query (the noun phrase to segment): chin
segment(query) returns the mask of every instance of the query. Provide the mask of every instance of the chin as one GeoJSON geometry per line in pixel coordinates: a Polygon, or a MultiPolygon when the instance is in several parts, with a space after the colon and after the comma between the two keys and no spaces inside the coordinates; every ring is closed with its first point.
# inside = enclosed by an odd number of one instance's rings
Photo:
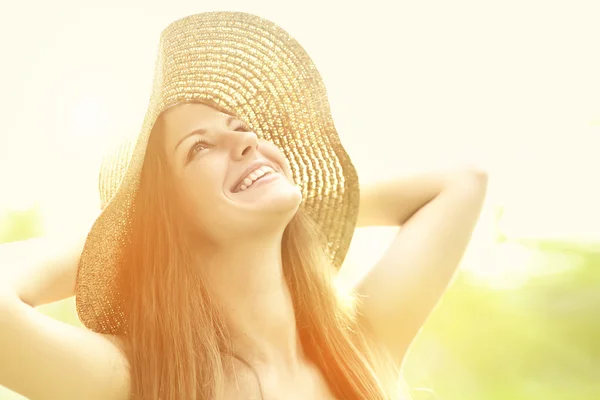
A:
{"type": "Polygon", "coordinates": [[[302,194],[299,188],[294,185],[289,184],[288,187],[282,187],[275,190],[265,191],[265,196],[260,196],[251,199],[252,201],[231,202],[234,207],[228,215],[228,219],[233,223],[235,222],[240,229],[245,231],[248,229],[253,231],[260,226],[277,231],[278,230],[283,230],[294,216],[298,210],[302,201],[302,194]]]}
{"type": "Polygon", "coordinates": [[[299,188],[292,186],[289,190],[283,190],[260,199],[256,202],[253,205],[255,209],[269,213],[289,213],[293,216],[299,207],[302,201],[302,194],[299,188]]]}

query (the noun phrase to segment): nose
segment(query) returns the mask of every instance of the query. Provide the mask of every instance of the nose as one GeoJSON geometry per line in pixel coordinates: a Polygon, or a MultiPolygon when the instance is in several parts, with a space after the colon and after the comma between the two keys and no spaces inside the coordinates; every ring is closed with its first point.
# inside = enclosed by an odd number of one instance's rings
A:
{"type": "Polygon", "coordinates": [[[259,143],[258,138],[255,133],[251,132],[235,132],[237,138],[234,142],[232,149],[232,159],[238,160],[248,156],[257,151],[258,143],[259,143]]]}

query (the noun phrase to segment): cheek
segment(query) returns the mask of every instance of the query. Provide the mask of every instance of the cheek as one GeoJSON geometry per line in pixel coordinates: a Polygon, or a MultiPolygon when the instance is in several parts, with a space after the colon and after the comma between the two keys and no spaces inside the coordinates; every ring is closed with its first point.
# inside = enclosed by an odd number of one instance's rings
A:
{"type": "Polygon", "coordinates": [[[192,166],[186,170],[179,183],[181,193],[187,208],[196,214],[200,211],[212,205],[216,202],[222,199],[223,183],[222,179],[218,177],[216,173],[210,173],[211,168],[196,166],[192,166]]]}
{"type": "Polygon", "coordinates": [[[177,183],[177,191],[176,196],[177,202],[177,206],[179,206],[183,214],[186,219],[190,217],[193,213],[195,206],[196,201],[195,201],[193,192],[191,192],[189,186],[185,180],[181,179],[177,183]]]}

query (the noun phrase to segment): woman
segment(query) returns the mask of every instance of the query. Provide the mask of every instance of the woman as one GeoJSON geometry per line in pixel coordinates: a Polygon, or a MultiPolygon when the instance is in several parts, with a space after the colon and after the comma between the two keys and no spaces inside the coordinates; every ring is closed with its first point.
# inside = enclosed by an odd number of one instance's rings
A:
{"type": "Polygon", "coordinates": [[[397,375],[407,348],[446,287],[466,247],[486,194],[486,175],[473,168],[442,174],[425,174],[359,188],[356,173],[335,132],[322,80],[303,48],[276,24],[244,13],[218,12],[190,16],[172,23],[162,34],[151,101],[141,132],[104,160],[99,182],[103,209],[81,246],[62,257],[54,256],[50,267],[42,261],[5,281],[0,309],[5,323],[0,334],[0,351],[13,361],[0,366],[0,383],[33,399],[398,399],[397,375]],[[333,279],[343,260],[356,226],[399,225],[403,227],[386,253],[354,291],[357,301],[349,306],[334,289],[333,279]],[[78,314],[88,331],[43,318],[29,308],[75,294],[78,314]],[[41,272],[63,283],[44,281],[41,272]]]}

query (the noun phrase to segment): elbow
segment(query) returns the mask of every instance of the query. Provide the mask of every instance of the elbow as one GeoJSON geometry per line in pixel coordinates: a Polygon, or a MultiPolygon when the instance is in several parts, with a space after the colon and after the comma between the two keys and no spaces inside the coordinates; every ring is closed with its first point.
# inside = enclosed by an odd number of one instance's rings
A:
{"type": "Polygon", "coordinates": [[[482,186],[487,186],[488,180],[488,171],[485,169],[481,167],[476,166],[474,167],[469,167],[466,172],[470,175],[471,179],[478,183],[484,185],[482,186]]]}
{"type": "Polygon", "coordinates": [[[473,166],[469,165],[458,170],[453,179],[454,185],[450,185],[459,188],[479,197],[485,197],[488,185],[488,174],[487,170],[479,166],[473,166]]]}
{"type": "Polygon", "coordinates": [[[483,186],[487,186],[488,180],[489,175],[487,170],[483,167],[476,165],[468,165],[468,166],[461,168],[458,173],[460,180],[472,182],[483,186]]]}

